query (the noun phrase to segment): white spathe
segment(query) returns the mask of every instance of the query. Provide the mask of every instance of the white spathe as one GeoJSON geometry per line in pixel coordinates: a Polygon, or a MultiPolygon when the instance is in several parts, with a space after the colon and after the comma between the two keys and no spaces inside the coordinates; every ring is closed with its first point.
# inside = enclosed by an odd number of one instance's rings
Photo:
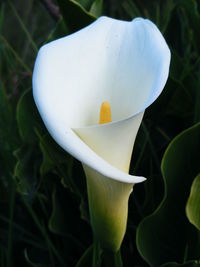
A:
{"type": "Polygon", "coordinates": [[[33,93],[36,104],[43,120],[48,130],[57,143],[64,149],[82,162],[86,173],[89,196],[90,210],[94,232],[100,237],[102,233],[94,229],[101,229],[102,221],[106,221],[108,229],[114,220],[118,222],[112,230],[120,233],[116,240],[101,241],[108,247],[112,247],[114,251],[119,248],[126,226],[127,208],[122,210],[121,221],[119,214],[115,216],[116,210],[116,196],[113,192],[113,188],[122,187],[118,191],[121,207],[128,207],[128,198],[134,183],[143,182],[145,178],[128,174],[133,145],[145,110],[159,95],[162,91],[168,76],[170,60],[170,51],[162,35],[156,26],[148,20],[137,18],[130,22],[121,21],[105,17],[101,17],[87,27],[73,34],[50,43],[41,48],[36,59],[33,76],[33,93]],[[112,122],[104,125],[98,125],[99,108],[104,100],[111,103],[112,122]],[[102,209],[99,200],[91,196],[96,190],[98,197],[108,195],[107,202],[112,215],[108,215],[108,209],[102,209]],[[92,184],[94,191],[90,190],[92,184]],[[121,230],[117,229],[120,224],[121,230]],[[101,225],[96,224],[101,221],[101,225]],[[105,182],[96,182],[101,180],[105,182]]]}

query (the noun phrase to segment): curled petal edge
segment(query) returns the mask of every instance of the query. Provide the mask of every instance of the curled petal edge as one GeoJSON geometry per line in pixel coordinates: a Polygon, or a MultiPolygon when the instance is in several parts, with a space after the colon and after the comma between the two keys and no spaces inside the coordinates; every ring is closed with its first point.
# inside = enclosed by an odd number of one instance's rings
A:
{"type": "MultiPolygon", "coordinates": [[[[70,154],[77,159],[89,167],[100,173],[102,175],[114,180],[126,183],[134,184],[142,182],[146,180],[146,178],[141,176],[134,176],[124,172],[120,170],[113,166],[95,153],[92,149],[79,138],[71,128],[66,128],[65,133],[63,130],[62,132],[62,127],[59,127],[61,131],[51,131],[52,127],[49,126],[51,125],[46,125],[47,128],[52,136],[61,147],[70,154]]],[[[54,127],[56,127],[55,124],[54,127]]]]}

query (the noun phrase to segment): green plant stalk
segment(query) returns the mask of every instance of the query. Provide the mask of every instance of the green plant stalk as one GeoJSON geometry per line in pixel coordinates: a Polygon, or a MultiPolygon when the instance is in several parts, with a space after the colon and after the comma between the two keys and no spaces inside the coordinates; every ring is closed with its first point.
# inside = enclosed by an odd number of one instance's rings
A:
{"type": "Polygon", "coordinates": [[[23,61],[13,48],[8,42],[5,37],[0,34],[0,38],[2,41],[14,56],[15,58],[27,72],[29,76],[30,74],[30,76],[32,75],[32,71],[31,70],[23,61]]]}
{"type": "Polygon", "coordinates": [[[7,254],[7,266],[10,267],[12,266],[12,240],[13,224],[14,211],[15,201],[15,197],[16,191],[15,193],[15,188],[14,183],[11,188],[10,203],[9,208],[10,212],[9,217],[8,236],[7,254]]]}
{"type": "MultiPolygon", "coordinates": [[[[195,102],[194,111],[194,123],[198,123],[200,120],[200,90],[196,90],[195,102]]],[[[200,83],[200,79],[198,79],[199,81],[200,83]]]]}
{"type": "Polygon", "coordinates": [[[25,34],[33,49],[36,54],[38,52],[38,48],[34,41],[33,40],[25,25],[24,24],[16,10],[13,4],[9,1],[8,3],[17,19],[21,27],[25,34]]]}
{"type": "Polygon", "coordinates": [[[103,257],[104,255],[104,261],[105,267],[111,267],[109,266],[116,267],[123,267],[123,263],[122,261],[121,254],[120,250],[115,253],[108,251],[104,251],[103,257]]]}
{"type": "Polygon", "coordinates": [[[60,262],[61,266],[66,267],[66,265],[65,263],[59,254],[51,241],[48,236],[46,232],[44,227],[41,224],[37,218],[37,217],[34,212],[32,208],[30,206],[25,199],[25,198],[22,197],[22,199],[26,207],[33,219],[36,225],[42,234],[45,238],[47,243],[47,245],[50,249],[49,248],[50,258],[52,258],[51,251],[51,249],[58,260],[60,262]]]}
{"type": "Polygon", "coordinates": [[[159,171],[160,169],[160,164],[159,159],[157,155],[153,144],[151,139],[149,135],[148,129],[147,129],[145,124],[143,121],[141,125],[144,132],[147,137],[150,148],[154,159],[157,167],[158,169],[159,171]]]}
{"type": "Polygon", "coordinates": [[[95,240],[94,242],[93,249],[93,254],[92,263],[92,267],[101,267],[101,256],[102,252],[101,249],[100,244],[99,242],[95,240]]]}
{"type": "Polygon", "coordinates": [[[99,242],[95,240],[93,246],[93,252],[92,263],[92,267],[103,267],[101,266],[108,267],[123,267],[123,261],[122,263],[121,253],[119,249],[117,252],[112,252],[108,250],[104,249],[102,249],[100,244],[99,242]]]}
{"type": "Polygon", "coordinates": [[[133,185],[124,183],[110,179],[93,170],[89,168],[85,165],[83,165],[86,176],[88,195],[90,215],[90,219],[93,232],[95,238],[100,243],[102,248],[115,252],[119,250],[126,231],[127,220],[128,212],[128,201],[133,185]]]}

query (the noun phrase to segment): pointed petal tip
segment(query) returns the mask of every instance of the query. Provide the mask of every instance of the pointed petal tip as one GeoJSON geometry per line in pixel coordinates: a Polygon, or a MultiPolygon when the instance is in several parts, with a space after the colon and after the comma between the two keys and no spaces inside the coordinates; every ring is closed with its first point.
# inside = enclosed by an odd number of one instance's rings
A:
{"type": "Polygon", "coordinates": [[[134,177],[138,179],[135,179],[135,183],[134,181],[135,185],[136,183],[140,183],[145,181],[148,179],[142,176],[136,176],[134,177]]]}
{"type": "Polygon", "coordinates": [[[109,164],[111,169],[110,169],[108,173],[108,170],[100,170],[96,169],[96,171],[109,178],[115,180],[119,182],[130,184],[134,184],[141,183],[147,180],[146,179],[146,178],[142,176],[135,176],[124,172],[116,168],[109,164]],[[115,170],[115,171],[112,170],[116,169],[115,170]]]}

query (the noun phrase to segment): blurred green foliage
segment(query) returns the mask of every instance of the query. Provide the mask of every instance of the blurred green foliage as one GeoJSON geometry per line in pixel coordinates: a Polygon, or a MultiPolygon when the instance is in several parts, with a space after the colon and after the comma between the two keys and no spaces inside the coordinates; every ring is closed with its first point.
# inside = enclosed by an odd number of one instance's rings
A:
{"type": "MultiPolygon", "coordinates": [[[[146,182],[136,186],[129,202],[129,215],[126,235],[121,248],[121,266],[129,267],[150,266],[174,267],[178,266],[193,267],[200,266],[200,235],[199,231],[200,205],[199,201],[200,189],[199,185],[200,161],[200,74],[200,2],[196,0],[75,0],[46,1],[42,0],[20,0],[6,1],[0,0],[0,168],[0,267],[24,266],[43,267],[63,266],[92,267],[92,255],[94,250],[89,219],[85,179],[81,164],[57,146],[48,134],[41,120],[33,101],[31,90],[31,75],[38,48],[46,42],[64,36],[84,27],[101,15],[105,15],[120,19],[129,20],[139,16],[151,19],[163,33],[172,52],[172,59],[169,78],[163,93],[153,105],[147,109],[135,145],[130,172],[148,177],[146,182]],[[185,210],[187,204],[187,216],[185,210]]],[[[112,266],[114,262],[108,260],[109,256],[105,253],[101,255],[103,266],[112,266]]]]}

